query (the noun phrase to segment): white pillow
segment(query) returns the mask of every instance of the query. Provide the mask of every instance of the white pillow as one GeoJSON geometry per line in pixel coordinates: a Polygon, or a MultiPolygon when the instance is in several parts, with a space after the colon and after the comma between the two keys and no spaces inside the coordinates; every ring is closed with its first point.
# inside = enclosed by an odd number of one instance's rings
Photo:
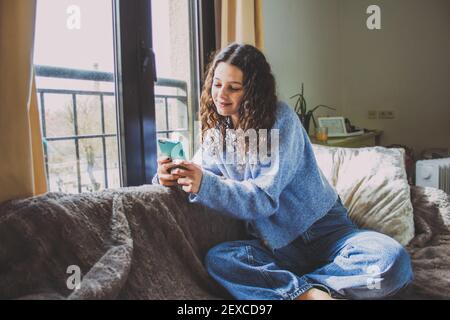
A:
{"type": "Polygon", "coordinates": [[[335,188],[349,212],[350,219],[360,227],[373,230],[389,235],[403,245],[407,245],[414,236],[414,229],[413,210],[404,162],[404,149],[378,147],[358,148],[348,148],[328,147],[314,144],[313,147],[319,166],[327,179],[335,188]]]}

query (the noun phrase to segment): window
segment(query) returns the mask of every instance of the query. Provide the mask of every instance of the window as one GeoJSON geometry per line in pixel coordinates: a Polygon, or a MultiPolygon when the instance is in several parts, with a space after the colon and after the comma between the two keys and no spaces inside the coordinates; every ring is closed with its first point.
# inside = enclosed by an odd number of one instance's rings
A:
{"type": "Polygon", "coordinates": [[[183,140],[186,152],[191,156],[199,129],[197,121],[199,93],[198,20],[198,0],[192,0],[57,0],[38,0],[37,5],[35,48],[35,71],[44,147],[46,171],[50,191],[58,191],[74,193],[150,183],[156,171],[157,148],[156,137],[166,137],[183,140]]]}
{"type": "Polygon", "coordinates": [[[152,0],[152,28],[153,46],[156,58],[156,71],[158,80],[155,87],[156,124],[158,136],[182,141],[188,158],[192,155],[194,148],[194,141],[198,140],[198,125],[196,116],[198,108],[199,86],[197,35],[197,1],[183,0],[152,0]]]}
{"type": "Polygon", "coordinates": [[[120,161],[117,135],[116,96],[114,80],[114,57],[112,4],[110,0],[72,0],[68,1],[38,0],[37,6],[35,49],[36,81],[44,148],[46,171],[49,190],[75,193],[121,186],[120,161]]]}

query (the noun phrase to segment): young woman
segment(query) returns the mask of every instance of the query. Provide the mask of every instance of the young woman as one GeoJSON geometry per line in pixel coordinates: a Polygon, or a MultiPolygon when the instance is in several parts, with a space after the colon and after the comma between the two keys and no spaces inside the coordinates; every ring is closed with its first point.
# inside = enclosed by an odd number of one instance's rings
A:
{"type": "Polygon", "coordinates": [[[279,134],[278,152],[271,154],[271,167],[260,162],[241,165],[225,160],[224,153],[203,152],[203,160],[198,152],[193,160],[180,163],[185,169],[176,168],[170,171],[175,165],[170,159],[159,159],[157,174],[153,182],[166,186],[180,185],[189,195],[189,201],[199,203],[246,222],[249,233],[254,236],[254,240],[222,243],[209,251],[205,260],[209,274],[238,299],[329,299],[338,298],[361,299],[378,299],[393,295],[408,284],[413,278],[409,255],[401,245],[390,237],[376,232],[360,229],[349,219],[347,211],[337,193],[326,180],[317,164],[310,141],[297,116],[289,106],[277,101],[275,81],[270,67],[263,54],[252,45],[232,44],[221,51],[210,65],[201,98],[201,113],[202,133],[215,128],[226,134],[225,129],[259,130],[264,129],[276,130],[279,134]]]}

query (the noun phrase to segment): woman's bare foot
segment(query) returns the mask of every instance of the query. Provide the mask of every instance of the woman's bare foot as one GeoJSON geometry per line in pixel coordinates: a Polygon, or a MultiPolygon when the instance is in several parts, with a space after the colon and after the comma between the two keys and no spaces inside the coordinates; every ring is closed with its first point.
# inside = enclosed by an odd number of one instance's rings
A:
{"type": "Polygon", "coordinates": [[[335,300],[335,299],[331,297],[328,293],[315,288],[311,288],[311,289],[307,291],[295,299],[298,300],[335,300]]]}

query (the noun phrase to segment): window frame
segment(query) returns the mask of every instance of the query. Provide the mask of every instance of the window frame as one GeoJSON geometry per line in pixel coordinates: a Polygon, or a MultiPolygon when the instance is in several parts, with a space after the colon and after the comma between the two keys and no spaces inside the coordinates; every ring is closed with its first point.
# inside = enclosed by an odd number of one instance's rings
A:
{"type": "MultiPolygon", "coordinates": [[[[200,49],[201,53],[200,62],[200,72],[203,77],[210,61],[209,61],[212,57],[211,55],[217,51],[216,42],[216,12],[215,7],[218,3],[214,0],[198,0],[199,6],[199,21],[200,49]]],[[[202,85],[204,80],[202,77],[202,85]]]]}
{"type": "MultiPolygon", "coordinates": [[[[150,184],[157,170],[157,148],[156,141],[157,137],[155,99],[155,84],[157,80],[152,40],[152,29],[151,0],[112,0],[114,11],[114,28],[116,91],[117,102],[119,151],[120,157],[122,182],[124,187],[150,184]],[[145,62],[146,68],[142,68],[145,62]]],[[[195,121],[199,120],[199,104],[204,72],[211,52],[215,50],[215,38],[214,1],[206,0],[189,0],[189,20],[190,26],[195,32],[190,32],[190,49],[192,53],[190,61],[191,79],[191,98],[189,103],[195,107],[189,110],[189,123],[190,139],[196,139],[194,133],[195,121]]],[[[195,147],[192,143],[191,155],[195,152],[195,147]]]]}
{"type": "Polygon", "coordinates": [[[151,6],[150,0],[113,0],[115,68],[116,82],[118,125],[119,152],[121,160],[121,172],[123,187],[150,184],[157,169],[156,122],[154,94],[154,83],[156,79],[152,41],[151,6]]]}

